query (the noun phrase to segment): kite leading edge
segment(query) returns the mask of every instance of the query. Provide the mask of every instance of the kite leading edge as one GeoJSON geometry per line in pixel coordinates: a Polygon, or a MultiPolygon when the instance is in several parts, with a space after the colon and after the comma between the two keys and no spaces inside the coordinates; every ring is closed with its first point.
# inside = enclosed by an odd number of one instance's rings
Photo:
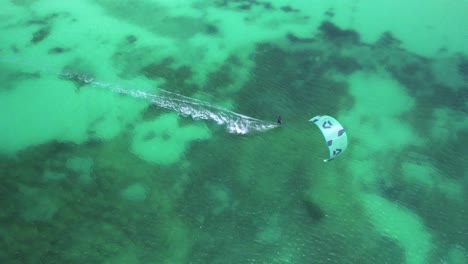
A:
{"type": "Polygon", "coordinates": [[[334,118],[329,116],[323,115],[318,115],[309,120],[309,121],[314,123],[321,131],[326,141],[329,151],[329,158],[324,160],[325,163],[332,160],[336,157],[344,152],[347,147],[348,142],[347,137],[345,130],[339,122],[334,118]]]}

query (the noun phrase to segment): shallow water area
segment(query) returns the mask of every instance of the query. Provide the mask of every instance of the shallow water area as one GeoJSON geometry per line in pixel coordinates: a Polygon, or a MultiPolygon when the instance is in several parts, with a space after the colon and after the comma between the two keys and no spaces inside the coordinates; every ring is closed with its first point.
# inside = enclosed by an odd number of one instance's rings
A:
{"type": "Polygon", "coordinates": [[[467,163],[468,99],[467,1],[369,1],[232,1],[136,1],[106,0],[86,1],[12,0],[3,2],[0,14],[0,175],[1,263],[409,263],[468,263],[468,167],[467,163]],[[329,152],[321,131],[308,120],[317,115],[332,115],[344,126],[349,140],[347,150],[331,162],[323,163],[329,152]]]}

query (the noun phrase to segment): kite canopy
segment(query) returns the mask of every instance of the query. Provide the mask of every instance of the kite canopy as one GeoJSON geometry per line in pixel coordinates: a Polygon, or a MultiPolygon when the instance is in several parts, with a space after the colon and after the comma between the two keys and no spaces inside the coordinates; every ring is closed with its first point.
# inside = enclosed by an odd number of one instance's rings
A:
{"type": "Polygon", "coordinates": [[[329,151],[329,158],[324,160],[324,162],[330,161],[339,155],[344,152],[347,147],[348,142],[347,137],[345,130],[337,120],[332,117],[324,115],[318,115],[309,120],[315,124],[321,131],[326,141],[329,151]]]}

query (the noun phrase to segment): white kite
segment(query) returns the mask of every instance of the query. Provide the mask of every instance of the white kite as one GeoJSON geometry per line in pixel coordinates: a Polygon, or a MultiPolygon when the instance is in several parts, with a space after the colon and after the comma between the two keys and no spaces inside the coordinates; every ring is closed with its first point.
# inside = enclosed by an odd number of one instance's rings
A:
{"type": "Polygon", "coordinates": [[[332,117],[324,115],[318,115],[309,120],[315,124],[321,131],[326,141],[329,151],[329,158],[324,160],[325,163],[332,160],[339,155],[344,152],[347,147],[348,142],[347,137],[345,130],[342,126],[337,120],[332,117]]]}

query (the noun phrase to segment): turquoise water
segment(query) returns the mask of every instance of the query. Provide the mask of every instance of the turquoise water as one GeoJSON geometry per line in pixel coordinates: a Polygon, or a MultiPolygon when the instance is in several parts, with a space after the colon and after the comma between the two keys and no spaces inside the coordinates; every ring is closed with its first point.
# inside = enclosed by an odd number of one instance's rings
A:
{"type": "Polygon", "coordinates": [[[2,183],[0,190],[0,263],[409,263],[468,263],[467,152],[468,73],[467,24],[468,2],[464,1],[374,1],[271,1],[83,1],[5,0],[0,11],[0,175],[2,183]],[[333,162],[321,162],[329,153],[321,133],[308,119],[316,115],[333,115],[347,130],[349,148],[333,162]],[[276,124],[277,115],[284,117],[282,126],[276,124]]]}

